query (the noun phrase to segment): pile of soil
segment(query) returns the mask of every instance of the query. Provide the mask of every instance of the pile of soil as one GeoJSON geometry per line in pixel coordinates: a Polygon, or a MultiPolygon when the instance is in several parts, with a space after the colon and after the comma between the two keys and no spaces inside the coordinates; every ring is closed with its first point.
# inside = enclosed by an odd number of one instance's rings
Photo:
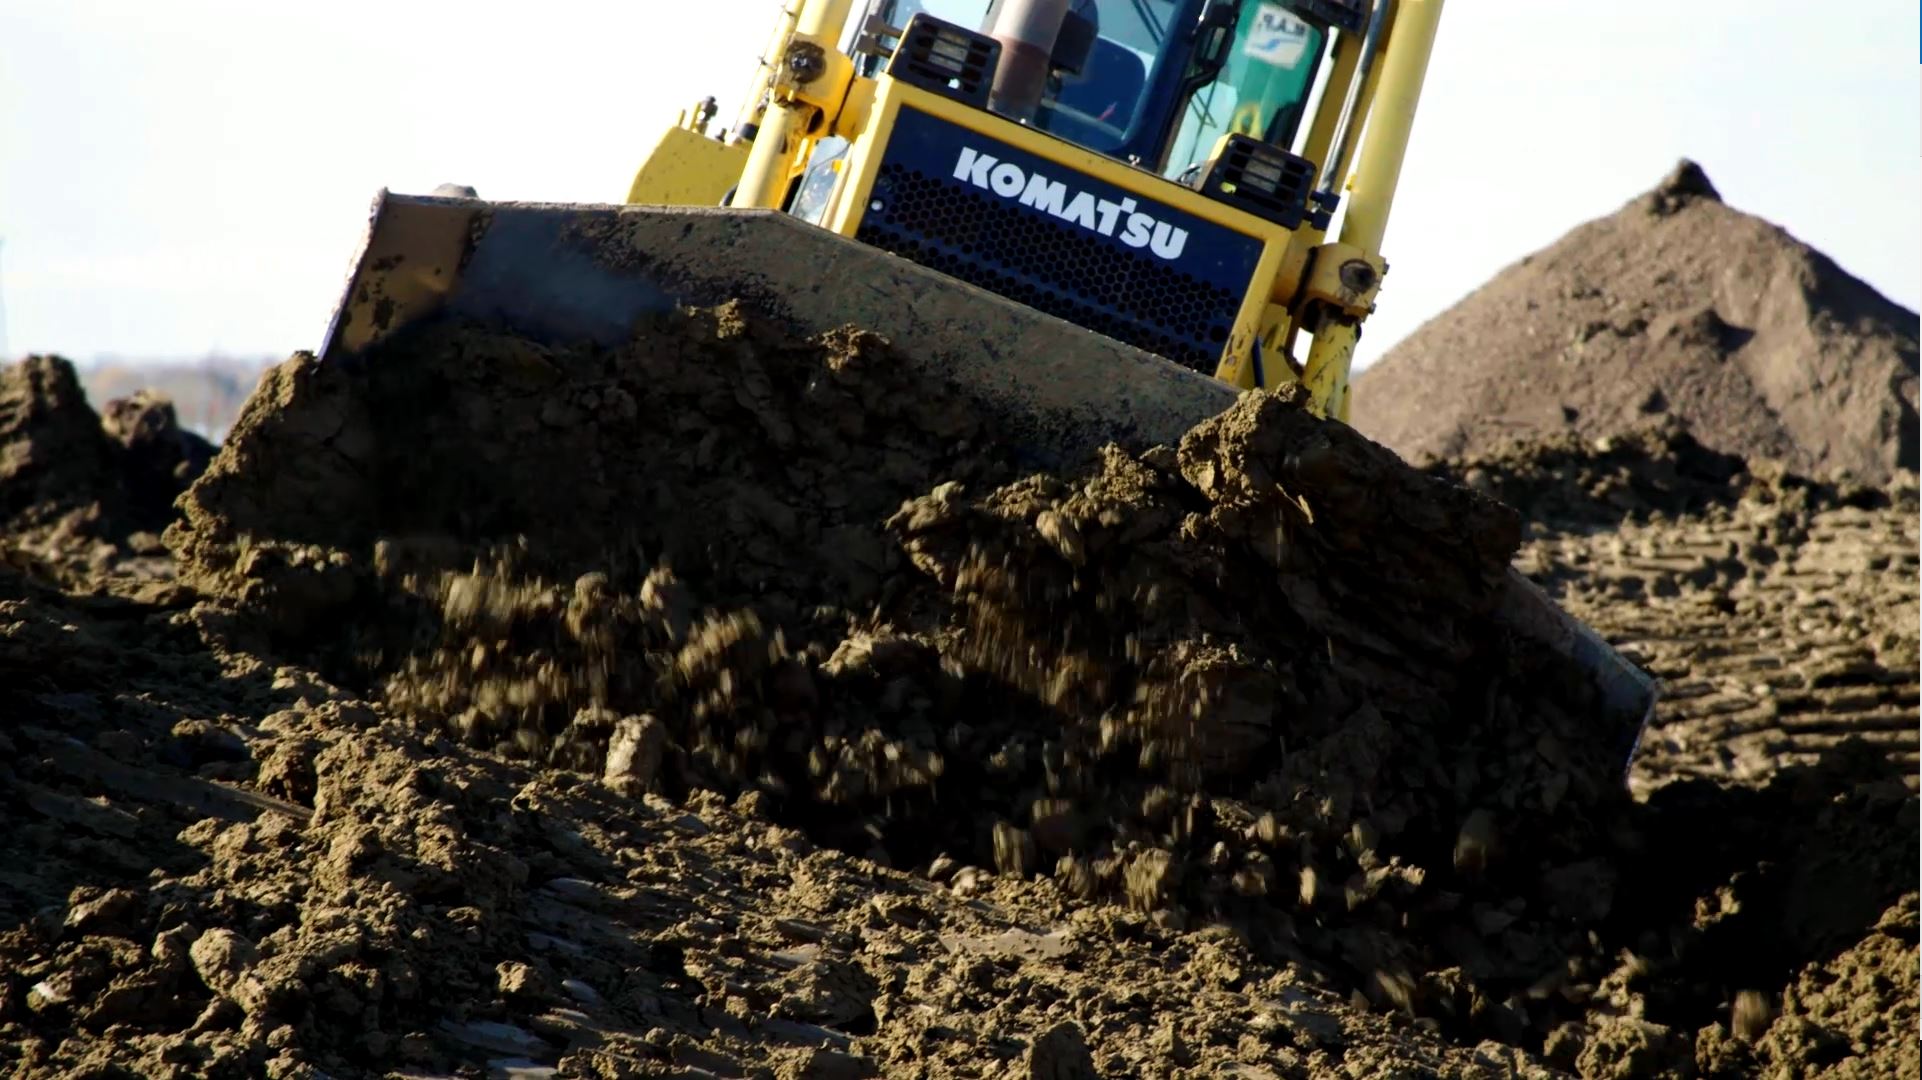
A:
{"type": "Polygon", "coordinates": [[[910,388],[879,342],[854,333],[792,343],[725,310],[668,321],[618,351],[563,354],[482,330],[442,327],[397,342],[355,376],[300,357],[273,374],[169,534],[187,582],[233,607],[244,631],[480,749],[609,776],[631,790],[764,795],[779,819],[885,865],[1051,876],[1069,894],[1129,903],[1180,926],[1195,917],[1240,919],[1270,953],[1338,968],[1382,1003],[1410,1004],[1451,958],[1405,932],[1409,910],[1425,911],[1434,932],[1524,895],[1537,906],[1509,937],[1527,958],[1493,948],[1486,993],[1534,976],[1532,953],[1574,932],[1534,870],[1491,871],[1483,850],[1499,839],[1511,867],[1562,866],[1593,845],[1620,768],[1589,736],[1583,702],[1559,700],[1535,657],[1503,651],[1491,615],[1519,536],[1514,514],[1470,491],[1424,478],[1348,428],[1314,418],[1300,393],[1251,395],[1171,448],[1110,452],[1080,475],[1008,477],[964,399],[935,387],[910,388]]]}
{"type": "MultiPolygon", "coordinates": [[[[1915,695],[1873,673],[1915,653],[1914,594],[1914,485],[1822,486],[1704,450],[1673,431],[1453,463],[1470,487],[1423,475],[1285,393],[1249,395],[1172,447],[1118,449],[1063,475],[1014,475],[960,396],[903,378],[883,342],[853,331],[794,341],[729,308],[662,318],[621,349],[562,351],[466,326],[415,330],[352,372],[296,356],[267,377],[166,533],[180,581],[160,590],[122,563],[0,565],[0,1059],[25,1076],[1450,1076],[1800,1075],[1832,1065],[1893,1074],[1917,1069],[1914,757],[1850,735],[1868,694],[1915,695]],[[1756,768],[1720,770],[1682,749],[1646,755],[1632,800],[1584,734],[1584,705],[1495,635],[1488,615],[1512,558],[1573,606],[1623,597],[1636,574],[1656,618],[1604,627],[1621,644],[1730,691],[1767,682],[1804,743],[1756,768]],[[1702,647],[1656,655],[1682,625],[1701,643],[1717,610],[1778,630],[1727,671],[1702,647]],[[1607,546],[1625,536],[1659,554],[1700,534],[1738,546],[1708,567],[1630,564],[1607,546]],[[1606,482],[1622,506],[1599,520],[1573,494],[1606,482]],[[1866,656],[1837,652],[1868,618],[1886,634],[1866,656]],[[1473,489],[1513,495],[1519,516],[1473,489]]],[[[1683,737],[1730,710],[1691,711],[1666,704],[1649,742],[1683,737]]]]}
{"type": "Polygon", "coordinates": [[[1680,417],[1706,447],[1746,459],[1775,458],[1797,473],[1821,477],[1845,473],[1871,483],[1917,467],[1918,318],[1774,225],[1726,206],[1698,165],[1685,161],[1656,188],[1512,266],[1390,350],[1357,378],[1355,416],[1363,431],[1412,459],[1487,456],[1512,439],[1568,432],[1586,441],[1610,436],[1653,416],[1680,417]]]}
{"type": "Polygon", "coordinates": [[[1765,513],[1812,513],[1839,508],[1879,511],[1913,500],[1918,474],[1899,470],[1883,483],[1815,479],[1786,469],[1777,458],[1750,460],[1704,447],[1685,423],[1672,417],[1633,424],[1614,434],[1589,441],[1568,432],[1508,441],[1482,456],[1438,459],[1424,466],[1422,472],[1483,493],[1520,513],[1525,536],[1552,533],[1589,533],[1649,520],[1709,514],[1747,503],[1768,508],[1765,513]]]}
{"type": "Polygon", "coordinates": [[[104,434],[99,417],[88,404],[72,364],[60,358],[37,356],[0,368],[0,517],[10,534],[41,525],[112,496],[117,479],[111,440],[104,434]]]}
{"type": "Polygon", "coordinates": [[[102,428],[116,447],[120,461],[121,483],[132,528],[161,529],[172,520],[175,499],[203,472],[214,456],[215,447],[200,435],[181,427],[173,402],[151,391],[141,389],[128,397],[108,400],[101,414],[102,428]]]}
{"type": "Polygon", "coordinates": [[[106,403],[104,416],[91,408],[72,363],[56,356],[35,356],[0,368],[0,533],[12,558],[50,560],[67,568],[70,581],[85,577],[82,569],[130,558],[164,556],[157,534],[173,518],[173,503],[213,458],[214,446],[179,425],[171,402],[145,391],[106,403]]]}

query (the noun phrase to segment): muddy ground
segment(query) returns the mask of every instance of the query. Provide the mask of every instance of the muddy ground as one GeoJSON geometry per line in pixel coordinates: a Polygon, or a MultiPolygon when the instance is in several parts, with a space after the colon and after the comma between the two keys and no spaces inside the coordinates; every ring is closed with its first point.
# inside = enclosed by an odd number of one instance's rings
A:
{"type": "Polygon", "coordinates": [[[959,400],[895,383],[884,345],[852,333],[791,342],[726,310],[666,321],[620,351],[566,355],[459,328],[413,338],[352,380],[297,356],[271,375],[166,534],[173,561],[122,548],[76,563],[35,533],[0,568],[0,867],[0,1049],[25,1075],[1196,1076],[1913,1074],[1916,1068],[1915,734],[1915,607],[1914,483],[1837,489],[1711,454],[1670,429],[1609,444],[1543,444],[1441,468],[1463,486],[1424,479],[1283,395],[1250,399],[1173,447],[1111,454],[1076,476],[1012,476],[959,400]],[[1608,782],[1575,700],[1493,637],[1488,611],[1511,558],[1682,692],[1670,695],[1627,786],[1608,782]]]}

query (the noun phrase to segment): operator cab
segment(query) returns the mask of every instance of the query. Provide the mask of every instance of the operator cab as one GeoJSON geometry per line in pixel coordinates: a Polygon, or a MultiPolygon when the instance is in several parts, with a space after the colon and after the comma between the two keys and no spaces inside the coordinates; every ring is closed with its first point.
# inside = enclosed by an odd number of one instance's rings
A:
{"type": "MultiPolygon", "coordinates": [[[[1288,150],[1293,144],[1333,29],[1359,32],[1368,12],[1363,0],[871,0],[870,22],[901,29],[918,13],[992,36],[1002,44],[1003,56],[988,109],[1084,148],[1193,185],[1222,134],[1239,133],[1288,150]]],[[[863,74],[874,74],[880,64],[871,57],[863,74]]]]}

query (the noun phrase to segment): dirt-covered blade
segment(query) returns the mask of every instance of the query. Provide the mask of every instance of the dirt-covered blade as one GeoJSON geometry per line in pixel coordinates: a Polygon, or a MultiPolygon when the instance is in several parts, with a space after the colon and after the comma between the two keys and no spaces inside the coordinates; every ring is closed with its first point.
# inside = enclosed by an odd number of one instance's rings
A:
{"type": "MultiPolygon", "coordinates": [[[[641,321],[683,305],[710,305],[736,299],[806,335],[854,325],[885,336],[918,376],[955,385],[996,419],[1001,453],[1041,469],[1081,464],[1110,441],[1133,450],[1177,442],[1191,427],[1229,406],[1234,389],[1162,359],[902,259],[768,210],[514,203],[381,193],[375,202],[366,239],[320,353],[325,362],[353,362],[381,340],[407,328],[445,317],[474,321],[553,345],[624,343],[641,321]]],[[[1657,699],[1654,682],[1520,575],[1512,572],[1497,616],[1509,639],[1566,681],[1569,705],[1594,716],[1593,759],[1616,761],[1624,772],[1657,699]]]]}
{"type": "Polygon", "coordinates": [[[1575,619],[1518,571],[1512,568],[1496,615],[1502,629],[1516,639],[1533,645],[1555,667],[1560,668],[1577,702],[1595,717],[1599,752],[1620,763],[1624,778],[1660,695],[1656,682],[1583,623],[1575,619]]]}
{"type": "Polygon", "coordinates": [[[713,305],[735,298],[807,335],[852,325],[881,334],[928,377],[954,381],[998,419],[1009,452],[1049,468],[1084,457],[1111,440],[1133,447],[1175,442],[1193,422],[1227,407],[1235,392],[1222,383],[907,261],[768,210],[506,203],[381,193],[374,204],[370,228],[321,352],[324,361],[346,361],[403,328],[444,316],[475,320],[545,343],[624,343],[639,320],[679,305],[713,305]]]}

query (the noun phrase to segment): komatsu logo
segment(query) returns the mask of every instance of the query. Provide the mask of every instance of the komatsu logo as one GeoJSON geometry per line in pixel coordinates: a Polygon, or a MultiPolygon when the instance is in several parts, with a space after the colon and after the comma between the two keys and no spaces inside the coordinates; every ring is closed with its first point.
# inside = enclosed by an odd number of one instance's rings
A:
{"type": "Polygon", "coordinates": [[[1180,258],[1188,238],[1187,231],[1139,211],[1136,200],[1124,197],[1118,203],[1084,191],[1071,194],[1066,184],[964,146],[954,167],[954,178],[1107,237],[1115,237],[1129,247],[1147,249],[1165,261],[1180,258]]]}

